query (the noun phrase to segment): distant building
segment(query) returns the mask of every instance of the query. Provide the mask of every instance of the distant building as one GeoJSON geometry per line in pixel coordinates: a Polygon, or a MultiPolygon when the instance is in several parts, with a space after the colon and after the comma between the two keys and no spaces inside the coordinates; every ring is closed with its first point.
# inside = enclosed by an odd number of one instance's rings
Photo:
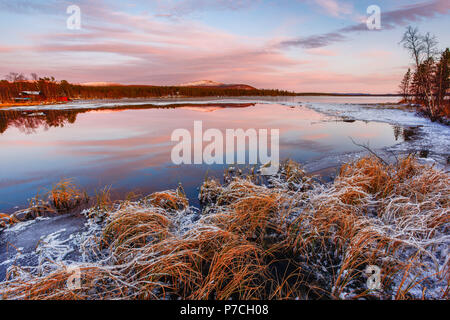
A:
{"type": "Polygon", "coordinates": [[[18,94],[20,95],[36,96],[40,96],[41,95],[41,91],[23,91],[18,94]]]}
{"type": "Polygon", "coordinates": [[[41,91],[22,91],[19,93],[19,97],[17,97],[13,100],[18,101],[30,101],[43,100],[43,96],[41,91]]]}

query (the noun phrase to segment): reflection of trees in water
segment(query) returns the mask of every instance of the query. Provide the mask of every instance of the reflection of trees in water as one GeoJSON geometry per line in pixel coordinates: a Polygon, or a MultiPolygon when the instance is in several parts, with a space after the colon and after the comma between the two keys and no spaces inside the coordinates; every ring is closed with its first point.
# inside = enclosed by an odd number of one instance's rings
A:
{"type": "Polygon", "coordinates": [[[409,141],[414,140],[418,132],[420,127],[419,126],[405,127],[394,125],[394,134],[396,142],[400,137],[402,137],[404,141],[409,141]]]}
{"type": "Polygon", "coordinates": [[[24,111],[8,110],[0,110],[0,134],[3,134],[10,126],[14,127],[27,134],[35,133],[37,129],[42,128],[46,130],[52,127],[63,127],[68,124],[73,124],[76,122],[78,114],[94,111],[118,111],[142,109],[174,109],[178,107],[192,106],[199,107],[213,107],[226,108],[230,107],[237,108],[243,108],[256,105],[253,103],[249,103],[247,104],[233,104],[229,105],[225,104],[209,104],[197,105],[193,104],[158,106],[151,105],[129,106],[110,108],[105,107],[105,108],[61,110],[24,111]]]}
{"type": "Polygon", "coordinates": [[[394,136],[396,141],[398,141],[399,138],[402,132],[402,127],[397,125],[395,125],[393,126],[394,130],[394,136]]]}
{"type": "Polygon", "coordinates": [[[4,133],[10,126],[14,127],[27,134],[35,133],[37,129],[42,128],[47,131],[51,127],[63,127],[69,123],[74,124],[79,112],[71,110],[46,110],[38,113],[34,112],[14,111],[0,111],[0,133],[4,133]]]}

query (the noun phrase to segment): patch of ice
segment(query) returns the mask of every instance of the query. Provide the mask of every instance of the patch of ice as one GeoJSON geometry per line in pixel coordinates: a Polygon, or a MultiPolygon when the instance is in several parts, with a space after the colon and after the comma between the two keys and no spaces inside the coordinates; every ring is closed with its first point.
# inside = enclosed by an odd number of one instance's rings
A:
{"type": "MultiPolygon", "coordinates": [[[[125,99],[117,100],[80,101],[74,102],[73,103],[49,105],[23,106],[19,106],[4,108],[4,110],[31,111],[34,110],[62,110],[87,109],[110,108],[128,106],[135,106],[152,105],[157,106],[180,105],[184,105],[193,104],[197,105],[216,104],[230,104],[253,103],[275,103],[270,101],[247,99],[211,99],[190,99],[174,100],[150,99],[128,100],[125,99]]],[[[296,103],[292,105],[297,105],[296,103]]]]}
{"type": "Polygon", "coordinates": [[[31,220],[23,222],[18,223],[4,230],[4,232],[21,232],[31,225],[39,221],[47,220],[51,218],[48,217],[38,217],[38,218],[31,220]]]}
{"type": "Polygon", "coordinates": [[[379,108],[368,105],[338,104],[312,103],[306,106],[311,109],[329,116],[347,119],[387,123],[404,127],[418,127],[418,136],[411,140],[402,142],[391,147],[386,148],[385,151],[389,151],[397,153],[404,153],[415,152],[425,150],[430,152],[429,157],[442,165],[446,166],[450,148],[450,128],[445,125],[431,121],[427,118],[420,116],[414,112],[392,108],[379,108]]]}

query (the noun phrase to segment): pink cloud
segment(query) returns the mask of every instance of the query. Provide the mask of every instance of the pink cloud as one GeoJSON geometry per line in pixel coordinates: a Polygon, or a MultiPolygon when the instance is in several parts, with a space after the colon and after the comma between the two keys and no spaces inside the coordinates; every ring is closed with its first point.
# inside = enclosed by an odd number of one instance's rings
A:
{"type": "Polygon", "coordinates": [[[393,53],[388,51],[380,50],[372,50],[368,51],[365,51],[361,53],[360,54],[361,57],[366,58],[376,58],[374,59],[381,58],[386,58],[392,56],[393,53]]]}
{"type": "MultiPolygon", "coordinates": [[[[1,59],[0,74],[16,71],[27,73],[35,72],[41,75],[52,75],[59,79],[66,79],[73,82],[89,82],[102,81],[129,84],[152,84],[171,85],[199,79],[208,79],[229,83],[247,83],[259,88],[278,88],[297,91],[360,92],[395,92],[401,71],[393,69],[391,74],[382,75],[368,71],[370,75],[357,75],[360,70],[338,71],[339,63],[348,63],[349,57],[335,49],[322,48],[328,44],[346,39],[346,32],[357,31],[350,28],[345,32],[332,32],[309,38],[285,41],[283,45],[273,45],[281,39],[246,37],[230,33],[190,20],[180,20],[155,19],[155,15],[122,13],[107,6],[83,1],[84,11],[88,18],[80,32],[71,31],[40,35],[29,34],[26,45],[12,47],[0,46],[1,59]],[[296,56],[286,48],[292,45],[308,48],[296,56]]],[[[446,11],[446,4],[441,1],[434,1],[429,5],[402,8],[407,14],[407,19],[420,18],[446,11]]],[[[389,57],[390,52],[378,50],[354,55],[355,62],[358,66],[367,63],[367,58],[374,59],[389,57]]],[[[318,0],[317,3],[332,12],[348,12],[335,8],[340,2],[328,0],[318,0]]],[[[394,24],[398,11],[385,13],[394,24]]],[[[187,6],[197,1],[182,1],[187,6]]],[[[222,1],[218,8],[227,4],[222,1]]]]}
{"type": "Polygon", "coordinates": [[[343,2],[344,1],[330,0],[314,0],[314,2],[327,12],[329,14],[333,16],[337,17],[343,14],[351,14],[353,10],[353,8],[351,4],[343,2]]]}
{"type": "Polygon", "coordinates": [[[0,47],[0,53],[12,52],[14,49],[13,47],[1,46],[0,47]]]}
{"type": "Polygon", "coordinates": [[[338,52],[333,50],[330,50],[322,48],[312,48],[310,49],[306,49],[305,52],[312,55],[319,56],[325,56],[330,57],[339,55],[338,54],[338,52]]]}
{"type": "Polygon", "coordinates": [[[196,11],[219,10],[237,10],[257,5],[261,0],[230,0],[216,0],[212,1],[208,0],[179,0],[175,1],[167,0],[158,1],[158,5],[160,13],[158,15],[169,16],[167,17],[176,16],[190,14],[196,11]]]}
{"type": "MultiPolygon", "coordinates": [[[[438,15],[448,14],[450,10],[450,2],[447,0],[433,0],[435,1],[424,2],[401,7],[401,8],[385,12],[382,15],[382,29],[385,30],[393,29],[398,26],[403,26],[412,22],[417,22],[427,18],[432,18],[438,15]]],[[[356,24],[328,32],[311,36],[284,40],[277,45],[279,47],[289,47],[318,48],[323,47],[348,40],[348,35],[357,32],[369,32],[365,22],[361,22],[356,24]]],[[[333,6],[332,1],[328,4],[332,11],[333,6]]],[[[328,0],[324,0],[324,4],[328,3],[328,0]]]]}
{"type": "Polygon", "coordinates": [[[100,27],[87,24],[80,33],[57,33],[39,37],[37,44],[24,48],[16,48],[21,52],[28,52],[37,60],[44,59],[46,63],[35,63],[31,66],[25,59],[23,63],[27,72],[50,73],[56,77],[78,82],[105,81],[128,83],[163,84],[167,85],[190,81],[194,79],[212,79],[225,82],[239,82],[245,74],[252,74],[255,79],[266,77],[270,73],[279,72],[283,69],[292,68],[309,63],[305,60],[289,57],[280,50],[268,49],[264,40],[247,38],[227,33],[192,21],[178,22],[159,21],[143,15],[135,16],[124,13],[105,14],[105,12],[97,12],[98,18],[108,23],[100,27]],[[100,59],[108,53],[108,59],[100,59]],[[38,65],[43,66],[41,70],[36,70],[38,65]],[[117,62],[111,65],[111,61],[117,62]]]}

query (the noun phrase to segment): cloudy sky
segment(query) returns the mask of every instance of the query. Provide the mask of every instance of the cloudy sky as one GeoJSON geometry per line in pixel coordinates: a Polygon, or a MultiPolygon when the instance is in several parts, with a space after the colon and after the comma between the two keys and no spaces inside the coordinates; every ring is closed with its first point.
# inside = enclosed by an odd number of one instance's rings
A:
{"type": "Polygon", "coordinates": [[[94,82],[101,81],[137,84],[170,85],[205,79],[228,83],[245,83],[261,88],[276,88],[306,92],[316,91],[337,92],[366,92],[375,93],[396,92],[400,80],[410,62],[408,54],[398,43],[407,25],[418,26],[421,31],[434,33],[439,39],[441,48],[450,46],[450,1],[446,0],[139,0],[124,1],[86,0],[61,1],[54,0],[0,0],[0,77],[12,71],[26,73],[35,72],[41,76],[50,75],[73,82],[94,82]],[[371,4],[381,7],[381,31],[368,30],[366,25],[367,9],[371,4]],[[67,29],[67,8],[71,4],[81,8],[81,30],[67,29]]]}

